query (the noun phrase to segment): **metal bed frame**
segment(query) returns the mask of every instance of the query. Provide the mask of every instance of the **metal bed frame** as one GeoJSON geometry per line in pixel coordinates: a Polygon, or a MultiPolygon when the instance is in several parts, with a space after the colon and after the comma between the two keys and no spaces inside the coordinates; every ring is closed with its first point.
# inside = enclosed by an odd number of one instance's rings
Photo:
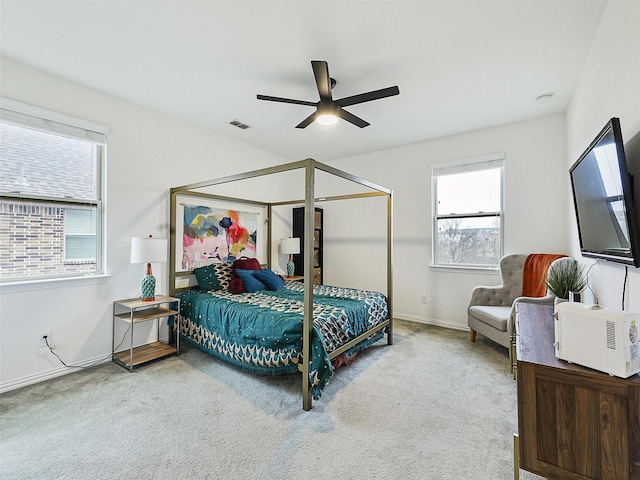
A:
{"type": "MultiPolygon", "coordinates": [[[[267,220],[271,219],[273,207],[278,206],[305,203],[304,226],[304,306],[302,363],[297,366],[302,373],[303,410],[307,411],[312,408],[311,386],[309,376],[312,328],[313,302],[313,249],[314,209],[316,202],[383,196],[387,196],[387,297],[389,317],[386,321],[369,330],[331,353],[331,360],[373,334],[387,328],[387,344],[393,344],[392,271],[393,238],[392,231],[392,190],[368,181],[308,158],[304,160],[195,183],[176,187],[170,189],[170,253],[169,288],[171,296],[190,287],[178,287],[176,283],[178,279],[192,275],[194,271],[176,271],[176,244],[177,195],[200,197],[216,200],[266,207],[267,211],[267,220]],[[269,203],[198,192],[199,189],[303,168],[305,172],[305,198],[289,201],[269,203]],[[342,178],[368,188],[370,192],[315,198],[315,179],[316,169],[342,178]]],[[[267,221],[267,266],[271,269],[272,243],[272,222],[267,221]]]]}

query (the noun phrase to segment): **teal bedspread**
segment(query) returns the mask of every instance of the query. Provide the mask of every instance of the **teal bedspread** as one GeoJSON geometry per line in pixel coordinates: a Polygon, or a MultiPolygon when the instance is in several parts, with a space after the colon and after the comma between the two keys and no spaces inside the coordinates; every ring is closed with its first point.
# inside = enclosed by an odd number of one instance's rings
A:
{"type": "MultiPolygon", "coordinates": [[[[303,293],[303,282],[288,281],[286,287],[274,292],[266,290],[238,295],[228,291],[206,292],[195,290],[181,292],[180,334],[184,340],[215,357],[252,372],[264,374],[277,374],[295,372],[302,361],[303,293]]],[[[310,370],[309,375],[314,399],[320,398],[323,389],[333,375],[334,370],[328,355],[337,348],[387,319],[388,311],[386,297],[378,292],[320,285],[314,285],[313,336],[311,346],[310,370]]],[[[344,353],[349,356],[383,337],[383,332],[378,332],[344,353]]]]}

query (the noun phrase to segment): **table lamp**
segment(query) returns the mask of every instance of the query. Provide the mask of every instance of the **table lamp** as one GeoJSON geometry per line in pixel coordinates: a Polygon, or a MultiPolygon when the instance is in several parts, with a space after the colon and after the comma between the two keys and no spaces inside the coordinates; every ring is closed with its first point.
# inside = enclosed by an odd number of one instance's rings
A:
{"type": "Polygon", "coordinates": [[[295,266],[293,260],[293,254],[300,254],[300,238],[294,237],[296,238],[291,238],[281,239],[280,245],[281,253],[289,255],[289,259],[287,263],[287,277],[293,277],[295,272],[295,266]]]}
{"type": "Polygon", "coordinates": [[[131,263],[147,263],[146,273],[141,282],[141,301],[155,301],[155,290],[156,280],[151,271],[151,263],[165,263],[167,259],[167,239],[153,238],[150,234],[149,237],[133,237],[131,241],[131,263]]]}

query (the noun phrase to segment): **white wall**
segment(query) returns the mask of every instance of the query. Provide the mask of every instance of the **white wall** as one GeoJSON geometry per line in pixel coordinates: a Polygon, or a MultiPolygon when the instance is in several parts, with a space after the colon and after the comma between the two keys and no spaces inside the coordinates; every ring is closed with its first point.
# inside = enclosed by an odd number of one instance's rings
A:
{"type": "MultiPolygon", "coordinates": [[[[640,2],[633,0],[615,0],[608,3],[599,28],[582,71],[567,112],[567,126],[568,166],[573,164],[611,117],[619,117],[625,142],[640,131],[640,2]]],[[[610,262],[598,262],[591,271],[590,283],[600,304],[610,308],[621,309],[622,294],[626,267],[610,262]]],[[[640,269],[629,267],[625,310],[640,312],[640,269]]],[[[568,235],[573,256],[580,258],[576,224],[573,211],[568,211],[570,221],[568,235]]],[[[583,259],[587,267],[595,262],[591,259],[583,259]]]]}
{"type": "MultiPolygon", "coordinates": [[[[287,160],[206,130],[168,117],[53,76],[2,57],[2,97],[107,125],[110,129],[107,164],[107,270],[111,277],[99,282],[82,283],[60,282],[45,288],[33,289],[1,288],[0,300],[0,390],[5,390],[68,372],[46,349],[36,349],[40,333],[51,331],[57,350],[67,364],[85,364],[109,358],[111,349],[112,327],[111,317],[113,300],[138,296],[144,266],[129,263],[131,237],[151,235],[168,238],[168,188],[281,163],[287,160]]],[[[167,265],[154,267],[158,293],[166,293],[167,265]]],[[[142,327],[136,341],[146,339],[152,332],[142,327]]]]}
{"type": "MultiPolygon", "coordinates": [[[[459,135],[362,156],[339,160],[331,164],[394,190],[394,312],[396,317],[465,329],[467,324],[466,309],[473,286],[501,283],[497,274],[430,268],[432,248],[431,189],[430,164],[500,152],[505,152],[505,253],[567,253],[566,226],[567,207],[566,184],[565,115],[554,115],[533,120],[459,135]],[[421,303],[421,295],[427,295],[427,305],[421,303]]],[[[341,228],[325,230],[325,281],[376,289],[384,291],[384,231],[368,239],[368,229],[379,229],[384,222],[384,208],[379,205],[370,206],[369,201],[358,200],[361,204],[357,215],[341,228]],[[348,258],[353,250],[349,245],[358,242],[358,264],[348,258]]],[[[325,208],[325,222],[332,223],[335,217],[347,217],[338,206],[328,204],[325,208]]]]}

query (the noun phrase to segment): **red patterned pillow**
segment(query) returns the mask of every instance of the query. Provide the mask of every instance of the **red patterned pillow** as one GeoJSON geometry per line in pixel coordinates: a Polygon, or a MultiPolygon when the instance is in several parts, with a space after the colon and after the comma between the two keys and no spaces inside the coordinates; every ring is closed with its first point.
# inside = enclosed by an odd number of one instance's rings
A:
{"type": "Polygon", "coordinates": [[[232,265],[232,271],[231,278],[233,279],[238,277],[236,273],[236,269],[249,270],[263,270],[259,262],[256,258],[252,258],[242,257],[242,258],[235,260],[232,265]]]}

